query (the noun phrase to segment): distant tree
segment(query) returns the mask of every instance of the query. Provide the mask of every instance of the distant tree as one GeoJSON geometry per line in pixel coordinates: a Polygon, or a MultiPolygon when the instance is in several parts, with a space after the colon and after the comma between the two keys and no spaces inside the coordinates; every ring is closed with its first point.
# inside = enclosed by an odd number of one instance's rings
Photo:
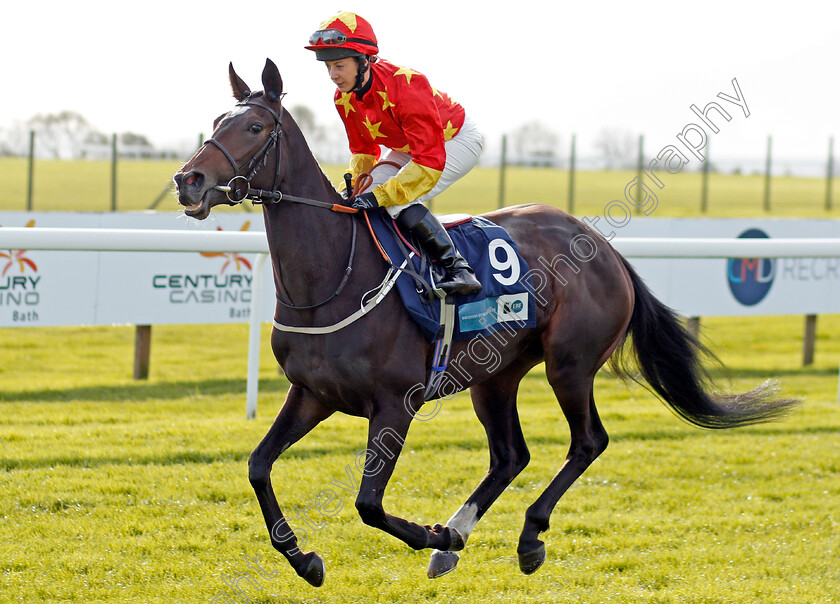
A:
{"type": "Polygon", "coordinates": [[[43,115],[39,114],[29,119],[26,123],[27,128],[36,132],[37,142],[35,147],[55,158],[64,157],[76,157],[80,155],[85,141],[96,131],[81,114],[73,111],[62,111],[62,112],[43,115]]]}
{"type": "Polygon", "coordinates": [[[5,129],[0,130],[0,156],[17,156],[24,155],[27,149],[25,132],[19,128],[5,129]]]}
{"type": "Polygon", "coordinates": [[[603,128],[595,141],[594,146],[601,154],[607,169],[626,168],[633,167],[637,156],[638,142],[638,136],[628,131],[614,128],[603,128]]]}
{"type": "Polygon", "coordinates": [[[314,130],[317,126],[317,121],[314,112],[308,107],[304,105],[295,105],[289,110],[298,125],[303,132],[314,130]]]}
{"type": "Polygon", "coordinates": [[[119,135],[119,142],[124,145],[140,146],[145,147],[153,147],[145,135],[129,132],[125,132],[119,135]]]}
{"type": "Polygon", "coordinates": [[[294,105],[289,110],[305,137],[311,149],[318,160],[330,163],[344,163],[347,159],[347,149],[346,136],[343,129],[330,129],[318,123],[315,114],[309,107],[302,105],[294,105]]]}
{"type": "Polygon", "coordinates": [[[317,143],[326,138],[326,134],[324,128],[318,124],[315,114],[310,108],[304,105],[295,105],[289,110],[306,138],[312,144],[317,143]]]}
{"type": "Polygon", "coordinates": [[[108,145],[110,141],[109,137],[103,133],[95,131],[89,133],[85,138],[84,143],[88,145],[108,145]]]}
{"type": "Polygon", "coordinates": [[[519,163],[527,165],[554,165],[558,158],[558,148],[561,137],[544,124],[538,121],[533,121],[521,125],[512,135],[513,146],[519,163]]]}

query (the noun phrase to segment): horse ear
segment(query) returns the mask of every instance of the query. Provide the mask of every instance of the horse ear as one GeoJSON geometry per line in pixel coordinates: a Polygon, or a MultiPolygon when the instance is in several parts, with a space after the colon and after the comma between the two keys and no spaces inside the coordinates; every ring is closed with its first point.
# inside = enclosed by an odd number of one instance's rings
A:
{"type": "Polygon", "coordinates": [[[229,65],[229,79],[233,91],[233,95],[237,101],[241,101],[252,93],[247,85],[236,73],[231,62],[229,65]]]}
{"type": "Polygon", "coordinates": [[[283,90],[283,83],[278,69],[274,62],[267,58],[265,66],[262,75],[262,80],[265,94],[271,101],[275,101],[282,96],[283,90]]]}

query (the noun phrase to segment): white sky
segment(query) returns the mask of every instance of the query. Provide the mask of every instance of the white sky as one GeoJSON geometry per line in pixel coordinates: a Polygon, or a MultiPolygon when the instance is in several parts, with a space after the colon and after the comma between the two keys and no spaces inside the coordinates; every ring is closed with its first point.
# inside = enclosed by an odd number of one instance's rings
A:
{"type": "Polygon", "coordinates": [[[840,136],[840,7],[832,2],[683,1],[546,1],[488,2],[425,0],[405,2],[359,0],[353,5],[322,1],[204,0],[190,2],[150,0],[128,3],[77,0],[70,2],[24,0],[6,3],[0,45],[0,129],[35,115],[69,109],[82,113],[99,131],[144,133],[157,145],[192,144],[201,132],[209,137],[213,119],[233,106],[226,75],[229,60],[253,89],[261,88],[260,75],[266,56],[276,61],[284,78],[287,106],[308,105],[323,125],[341,129],[332,101],[333,87],[324,69],[303,46],[321,21],[341,8],[356,12],[371,21],[379,38],[380,56],[425,73],[433,84],[462,103],[493,144],[523,123],[537,120],[561,135],[566,147],[575,131],[580,155],[592,154],[594,139],[604,127],[644,133],[648,157],[672,142],[687,123],[699,121],[688,108],[715,100],[732,109],[732,117],[711,140],[711,153],[720,157],[763,157],[768,133],[773,135],[774,156],[825,160],[829,136],[840,136]],[[737,78],[752,115],[716,98],[718,91],[733,95],[732,78],[737,78]]]}

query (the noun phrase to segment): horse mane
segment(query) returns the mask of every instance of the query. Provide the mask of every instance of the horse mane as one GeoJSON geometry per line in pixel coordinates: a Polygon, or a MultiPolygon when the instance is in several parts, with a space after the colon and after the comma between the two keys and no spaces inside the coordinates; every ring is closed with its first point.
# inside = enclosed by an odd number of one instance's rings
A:
{"type": "MultiPolygon", "coordinates": [[[[308,157],[318,168],[322,181],[328,190],[334,191],[337,196],[339,193],[335,186],[326,174],[309,146],[305,136],[292,115],[286,108],[281,106],[283,123],[283,129],[289,137],[293,140],[299,139],[300,143],[295,143],[297,149],[301,148],[297,144],[306,149],[308,157]]],[[[263,91],[259,91],[253,95],[264,96],[263,91]]]]}

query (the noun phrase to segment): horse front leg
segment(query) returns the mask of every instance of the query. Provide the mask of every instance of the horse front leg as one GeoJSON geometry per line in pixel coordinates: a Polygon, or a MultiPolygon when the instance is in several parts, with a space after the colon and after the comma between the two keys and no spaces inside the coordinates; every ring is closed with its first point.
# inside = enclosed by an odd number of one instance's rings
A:
{"type": "Polygon", "coordinates": [[[412,418],[402,408],[374,413],[370,420],[364,470],[356,503],[356,507],[362,519],[366,524],[380,529],[401,540],[414,549],[432,548],[444,551],[456,551],[464,548],[464,540],[455,529],[438,524],[431,526],[423,526],[386,513],[382,503],[385,489],[392,474],[405,441],[405,437],[412,418]]]}
{"type": "Polygon", "coordinates": [[[284,404],[264,438],[251,454],[248,461],[249,480],[255,492],[268,529],[272,545],[286,558],[297,573],[313,586],[320,586],[324,580],[325,569],[323,561],[315,552],[303,553],[298,547],[297,538],[285,518],[278,504],[271,483],[270,473],[274,462],[280,454],[308,433],[317,425],[332,414],[333,410],[319,402],[310,391],[302,387],[291,386],[284,404]]]}

